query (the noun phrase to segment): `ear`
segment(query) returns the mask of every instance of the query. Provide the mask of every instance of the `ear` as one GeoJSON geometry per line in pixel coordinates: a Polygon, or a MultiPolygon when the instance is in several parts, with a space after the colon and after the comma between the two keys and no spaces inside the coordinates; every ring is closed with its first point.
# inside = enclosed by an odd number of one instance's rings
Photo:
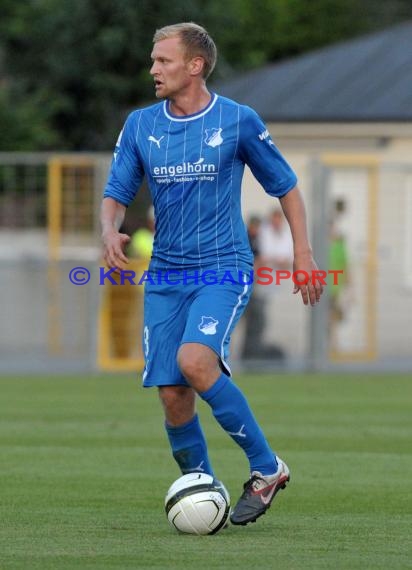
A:
{"type": "Polygon", "coordinates": [[[204,65],[204,58],[200,56],[199,56],[192,58],[189,63],[189,68],[191,75],[201,75],[203,71],[204,65]]]}

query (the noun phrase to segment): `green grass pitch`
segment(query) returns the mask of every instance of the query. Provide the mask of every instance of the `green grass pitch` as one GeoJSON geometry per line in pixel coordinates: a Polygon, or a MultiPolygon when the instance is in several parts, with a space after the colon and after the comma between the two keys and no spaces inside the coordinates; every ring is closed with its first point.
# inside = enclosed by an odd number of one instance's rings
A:
{"type": "MultiPolygon", "coordinates": [[[[0,570],[33,570],[226,569],[367,570],[412,568],[412,413],[412,378],[405,375],[287,375],[239,376],[238,383],[243,388],[274,449],[289,463],[292,478],[287,490],[280,492],[268,513],[254,524],[246,527],[231,527],[215,536],[202,537],[178,535],[168,524],[163,509],[164,492],[179,473],[169,452],[156,390],[143,390],[135,376],[0,378],[0,570]]],[[[208,408],[201,402],[198,406],[210,447],[210,453],[217,476],[224,481],[235,503],[248,474],[246,459],[231,439],[218,428],[208,408]]]]}

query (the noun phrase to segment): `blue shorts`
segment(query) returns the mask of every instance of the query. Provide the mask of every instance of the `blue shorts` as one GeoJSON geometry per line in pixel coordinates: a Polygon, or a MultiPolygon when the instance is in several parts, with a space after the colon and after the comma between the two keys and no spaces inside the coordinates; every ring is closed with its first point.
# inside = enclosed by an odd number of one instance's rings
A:
{"type": "Polygon", "coordinates": [[[227,362],[231,333],[247,305],[253,285],[236,280],[236,283],[220,282],[219,277],[229,270],[216,271],[218,282],[214,284],[206,284],[201,281],[197,283],[177,284],[154,284],[146,281],[144,303],[144,326],[142,338],[143,352],[145,359],[145,367],[143,373],[143,387],[169,385],[189,385],[177,365],[177,354],[180,346],[185,343],[199,343],[209,347],[218,355],[223,372],[230,376],[230,369],[227,362]]]}

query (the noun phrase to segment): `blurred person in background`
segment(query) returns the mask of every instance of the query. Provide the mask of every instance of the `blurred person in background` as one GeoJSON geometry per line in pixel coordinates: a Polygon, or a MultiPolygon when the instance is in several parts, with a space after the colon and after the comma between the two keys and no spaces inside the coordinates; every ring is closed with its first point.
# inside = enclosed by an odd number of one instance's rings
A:
{"type": "Polygon", "coordinates": [[[129,249],[131,255],[147,263],[146,270],[152,254],[155,229],[154,209],[152,205],[147,211],[146,220],[146,225],[138,229],[132,234],[129,249]]]}
{"type": "MultiPolygon", "coordinates": [[[[264,309],[264,302],[260,299],[258,285],[255,285],[244,313],[243,320],[245,325],[243,342],[241,354],[243,359],[251,359],[258,358],[261,353],[265,320],[264,309]]],[[[256,272],[261,265],[259,243],[259,236],[261,225],[261,218],[257,216],[251,216],[248,221],[247,228],[248,237],[250,245],[254,258],[254,262],[255,282],[256,280],[256,272]]]]}
{"type": "Polygon", "coordinates": [[[328,287],[329,309],[329,345],[331,350],[339,350],[338,327],[345,319],[353,301],[350,292],[350,276],[348,248],[342,221],[345,216],[346,210],[346,202],[342,199],[337,199],[333,205],[333,210],[329,226],[329,240],[328,263],[328,270],[341,271],[337,276],[336,283],[330,273],[327,279],[328,287]]]}
{"type": "MultiPolygon", "coordinates": [[[[155,210],[156,230],[150,269],[155,274],[173,271],[193,273],[212,269],[220,278],[229,271],[236,276],[239,271],[249,273],[253,266],[253,258],[241,213],[241,183],[246,163],[269,195],[279,198],[293,234],[295,269],[310,272],[316,268],[307,233],[305,208],[295,174],[277,149],[260,117],[251,109],[207,90],[206,80],[214,68],[217,55],[216,46],[207,31],[192,22],[163,27],[155,33],[151,69],[157,98],[165,100],[130,114],[118,139],[101,209],[102,236],[105,258],[108,266],[122,270],[128,262],[124,250],[130,238],[118,232],[127,207],[134,199],[137,191],[146,175],[155,210]]],[[[230,336],[248,301],[251,287],[243,282],[212,286],[192,278],[188,283],[146,283],[143,344],[145,356],[144,387],[157,387],[165,415],[165,426],[173,455],[182,473],[202,471],[213,475],[205,437],[196,410],[196,395],[207,402],[221,427],[244,452],[249,462],[250,476],[231,515],[231,523],[243,525],[254,521],[266,512],[277,493],[289,481],[289,469],[271,448],[243,393],[231,379],[231,372],[227,361],[230,336]]],[[[296,284],[294,292],[300,293],[304,303],[313,305],[320,300],[322,285],[318,283],[296,284]]]]}
{"type": "Polygon", "coordinates": [[[293,242],[291,232],[283,213],[281,209],[275,208],[271,213],[268,219],[263,222],[260,229],[258,240],[258,245],[261,263],[267,266],[271,267],[275,270],[291,270],[293,263],[293,242]]]}
{"type": "MultiPolygon", "coordinates": [[[[282,360],[286,357],[285,350],[281,345],[265,341],[265,332],[267,332],[268,315],[271,298],[276,295],[278,286],[275,282],[268,286],[256,285],[245,313],[246,323],[246,331],[243,349],[243,358],[261,360],[282,360]]],[[[293,242],[288,224],[281,210],[277,208],[271,212],[269,218],[261,222],[255,240],[255,249],[258,254],[258,266],[272,268],[274,277],[277,270],[291,270],[293,263],[293,242]]]]}
{"type": "MultiPolygon", "coordinates": [[[[268,320],[268,307],[271,294],[276,286],[263,286],[256,283],[256,277],[259,267],[267,266],[273,268],[277,254],[276,241],[271,235],[270,240],[262,239],[262,232],[266,230],[267,222],[256,216],[251,216],[247,226],[249,241],[254,258],[255,284],[248,304],[245,311],[243,319],[245,324],[241,356],[245,360],[281,360],[286,356],[282,347],[266,342],[264,338],[268,320]],[[272,254],[271,258],[261,256],[262,249],[272,254]]],[[[279,268],[284,266],[283,257],[279,261],[279,268]]],[[[282,249],[282,257],[284,252],[282,249]]]]}

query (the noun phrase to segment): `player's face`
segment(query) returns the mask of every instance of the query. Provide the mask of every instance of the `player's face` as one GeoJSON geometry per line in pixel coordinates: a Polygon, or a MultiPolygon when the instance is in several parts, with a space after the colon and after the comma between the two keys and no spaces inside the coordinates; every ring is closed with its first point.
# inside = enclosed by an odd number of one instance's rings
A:
{"type": "Polygon", "coordinates": [[[184,50],[178,37],[171,37],[155,43],[151,56],[153,63],[150,72],[154,79],[155,83],[156,98],[172,98],[181,93],[189,86],[192,80],[192,76],[190,73],[190,63],[185,58],[184,50]]]}

